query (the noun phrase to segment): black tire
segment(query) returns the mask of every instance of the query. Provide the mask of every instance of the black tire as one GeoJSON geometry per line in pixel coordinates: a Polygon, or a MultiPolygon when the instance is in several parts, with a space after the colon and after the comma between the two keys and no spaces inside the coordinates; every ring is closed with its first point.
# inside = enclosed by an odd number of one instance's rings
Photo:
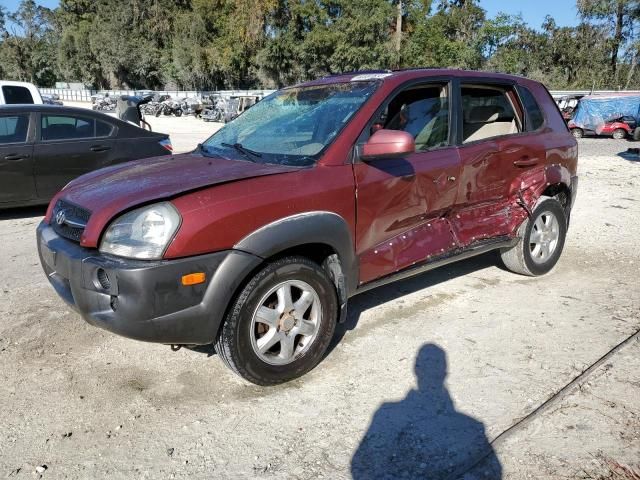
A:
{"type": "Polygon", "coordinates": [[[618,140],[625,139],[627,135],[627,132],[623,129],[620,128],[615,130],[612,135],[613,138],[618,140]]]}
{"type": "Polygon", "coordinates": [[[177,109],[173,111],[175,112],[174,113],[176,117],[181,117],[183,113],[182,109],[177,109]]]}
{"type": "Polygon", "coordinates": [[[243,289],[229,309],[219,333],[215,346],[216,351],[227,366],[236,373],[251,383],[264,386],[276,385],[298,378],[311,370],[322,360],[333,336],[338,317],[338,301],[335,287],[326,272],[317,264],[304,257],[293,256],[283,258],[268,264],[254,276],[243,289]],[[257,355],[252,346],[252,317],[264,295],[277,285],[288,280],[295,280],[305,282],[317,292],[322,309],[322,313],[318,332],[315,337],[298,358],[285,365],[273,365],[264,361],[257,355]]]}
{"type": "Polygon", "coordinates": [[[572,130],[571,128],[571,133],[574,137],[575,138],[579,139],[584,137],[584,131],[580,128],[573,128],[572,130]]]}
{"type": "Polygon", "coordinates": [[[567,219],[565,211],[561,204],[554,198],[547,198],[538,204],[533,212],[532,217],[525,220],[519,228],[518,233],[520,240],[514,247],[507,249],[501,249],[500,254],[503,262],[506,268],[515,273],[530,276],[537,276],[546,274],[554,268],[560,257],[565,243],[567,228],[567,219]],[[534,226],[539,217],[550,213],[555,217],[558,223],[558,237],[556,246],[549,258],[542,262],[534,260],[531,250],[531,237],[534,230],[534,226]]]}

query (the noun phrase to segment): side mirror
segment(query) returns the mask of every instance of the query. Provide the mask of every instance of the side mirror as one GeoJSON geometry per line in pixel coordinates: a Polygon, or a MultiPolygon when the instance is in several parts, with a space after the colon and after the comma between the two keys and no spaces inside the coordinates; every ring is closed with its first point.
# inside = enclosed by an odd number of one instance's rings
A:
{"type": "Polygon", "coordinates": [[[371,160],[381,158],[392,158],[405,156],[415,152],[415,141],[412,135],[404,131],[395,130],[381,129],[374,133],[365,144],[361,147],[360,157],[364,160],[371,160]]]}

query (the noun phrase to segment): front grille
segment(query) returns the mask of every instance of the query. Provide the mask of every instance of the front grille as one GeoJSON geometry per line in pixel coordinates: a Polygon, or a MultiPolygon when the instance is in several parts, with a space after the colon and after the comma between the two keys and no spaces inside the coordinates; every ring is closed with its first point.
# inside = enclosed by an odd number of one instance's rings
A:
{"type": "Polygon", "coordinates": [[[90,211],[63,200],[58,200],[52,213],[51,224],[56,233],[63,237],[74,241],[79,242],[85,227],[91,215],[90,211]]]}

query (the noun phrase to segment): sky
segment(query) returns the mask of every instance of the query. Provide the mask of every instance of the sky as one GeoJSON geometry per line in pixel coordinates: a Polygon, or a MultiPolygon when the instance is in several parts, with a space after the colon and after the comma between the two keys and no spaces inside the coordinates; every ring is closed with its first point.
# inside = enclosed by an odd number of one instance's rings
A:
{"type": "MultiPolygon", "coordinates": [[[[8,11],[14,11],[21,0],[0,0],[0,5],[4,6],[8,11]]],[[[37,3],[46,7],[53,8],[57,7],[60,1],[56,0],[36,0],[36,4],[37,3]]]]}
{"type": "Polygon", "coordinates": [[[576,26],[579,22],[577,13],[575,0],[480,0],[479,4],[487,11],[489,17],[494,17],[497,13],[501,12],[509,14],[521,14],[526,23],[533,28],[540,29],[546,15],[550,15],[555,19],[557,26],[576,26]]]}
{"type": "MultiPolygon", "coordinates": [[[[493,17],[499,12],[511,14],[517,14],[521,13],[524,19],[531,27],[539,29],[546,15],[550,14],[555,18],[556,22],[559,26],[573,26],[577,24],[578,20],[575,0],[480,0],[480,5],[487,10],[489,16],[493,17]]],[[[13,11],[21,0],[0,0],[0,4],[6,7],[9,11],[13,11]]],[[[58,0],[37,0],[37,3],[53,9],[58,5],[58,0]]]]}

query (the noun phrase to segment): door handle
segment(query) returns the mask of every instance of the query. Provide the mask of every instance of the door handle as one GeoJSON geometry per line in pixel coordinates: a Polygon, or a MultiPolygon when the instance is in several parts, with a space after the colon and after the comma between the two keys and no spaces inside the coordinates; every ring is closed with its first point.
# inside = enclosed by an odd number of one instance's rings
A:
{"type": "Polygon", "coordinates": [[[18,160],[29,158],[29,155],[27,154],[19,155],[21,154],[9,154],[4,157],[5,160],[13,161],[18,160]]]}
{"type": "Polygon", "coordinates": [[[90,150],[94,152],[103,152],[109,150],[110,150],[111,147],[107,146],[103,146],[97,145],[98,146],[94,146],[90,147],[90,150]]]}
{"type": "Polygon", "coordinates": [[[532,158],[525,156],[520,159],[513,162],[513,165],[519,167],[526,167],[533,166],[537,164],[538,164],[538,158],[532,158]]]}

